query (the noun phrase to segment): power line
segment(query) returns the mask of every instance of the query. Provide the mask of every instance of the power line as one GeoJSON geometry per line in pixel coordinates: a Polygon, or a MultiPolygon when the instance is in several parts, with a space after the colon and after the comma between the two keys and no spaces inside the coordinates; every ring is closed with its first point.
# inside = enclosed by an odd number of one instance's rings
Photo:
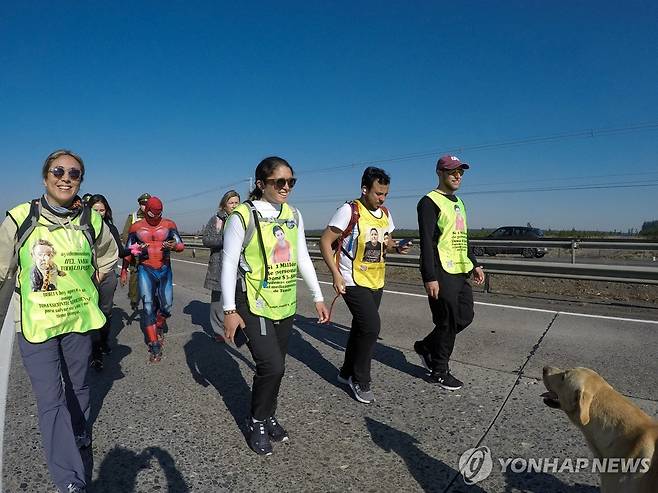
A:
{"type": "Polygon", "coordinates": [[[177,202],[194,198],[210,193],[215,193],[220,190],[224,190],[243,183],[249,182],[251,180],[248,178],[231,183],[214,187],[210,189],[194,193],[187,195],[169,199],[165,199],[167,203],[177,202]]]}
{"type": "MultiPolygon", "coordinates": [[[[514,147],[525,145],[581,138],[591,138],[615,135],[645,130],[658,130],[658,122],[647,122],[618,127],[593,128],[567,132],[507,140],[495,142],[457,146],[387,157],[379,159],[362,161],[313,169],[298,169],[297,175],[304,175],[335,172],[369,165],[404,161],[428,157],[434,157],[440,154],[457,153],[467,151],[476,151],[514,147]]],[[[566,190],[580,190],[613,188],[617,187],[624,188],[635,186],[639,187],[656,186],[655,184],[643,184],[621,186],[620,184],[557,187],[502,190],[464,191],[459,194],[486,194],[519,193],[566,190]]],[[[217,186],[209,189],[165,200],[167,204],[194,198],[251,181],[251,179],[243,179],[232,183],[217,186]]],[[[322,198],[317,196],[311,199],[302,199],[295,201],[299,203],[318,202],[325,202],[342,199],[340,198],[322,198]]],[[[499,184],[503,185],[549,181],[554,179],[544,179],[540,180],[527,180],[514,182],[506,181],[499,184]]],[[[584,179],[623,176],[624,175],[605,175],[571,178],[572,179],[584,179]]],[[[415,197],[418,195],[393,195],[388,200],[415,197]]],[[[201,211],[200,209],[178,213],[187,214],[201,211]]],[[[638,174],[656,174],[651,172],[638,174]]],[[[491,186],[492,182],[486,185],[491,186]]],[[[479,186],[474,184],[470,186],[479,186]]]]}
{"type": "MultiPolygon", "coordinates": [[[[557,186],[553,187],[543,187],[493,190],[471,191],[460,191],[458,195],[473,195],[525,193],[534,192],[563,191],[572,191],[602,189],[629,188],[642,188],[658,186],[658,181],[649,182],[646,181],[642,182],[628,182],[588,185],[557,186]]],[[[313,198],[292,199],[292,203],[316,203],[337,202],[341,200],[345,201],[345,196],[317,196],[313,198]]],[[[401,195],[391,195],[387,197],[387,201],[400,199],[419,198],[425,194],[427,190],[422,190],[417,193],[401,195]]]]}
{"type": "Polygon", "coordinates": [[[306,174],[325,173],[377,164],[396,162],[428,157],[435,157],[441,154],[452,154],[467,151],[476,151],[514,147],[525,145],[581,138],[590,138],[614,135],[644,130],[658,130],[658,122],[648,122],[644,123],[632,124],[622,127],[586,129],[576,131],[515,139],[495,142],[457,146],[387,157],[313,169],[301,169],[297,174],[306,174]]]}

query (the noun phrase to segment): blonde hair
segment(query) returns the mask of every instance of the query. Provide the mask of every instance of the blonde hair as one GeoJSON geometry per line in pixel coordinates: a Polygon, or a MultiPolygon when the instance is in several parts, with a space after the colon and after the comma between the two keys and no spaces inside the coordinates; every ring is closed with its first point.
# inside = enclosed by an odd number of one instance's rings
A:
{"type": "Polygon", "coordinates": [[[221,199],[218,206],[218,210],[220,211],[224,211],[224,207],[225,209],[227,203],[231,198],[236,197],[240,200],[240,196],[239,193],[234,190],[230,190],[224,194],[221,199]]]}

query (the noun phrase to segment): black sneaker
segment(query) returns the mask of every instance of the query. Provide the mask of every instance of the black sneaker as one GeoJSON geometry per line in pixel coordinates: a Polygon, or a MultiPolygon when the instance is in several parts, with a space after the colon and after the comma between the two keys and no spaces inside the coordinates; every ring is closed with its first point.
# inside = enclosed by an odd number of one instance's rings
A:
{"type": "Polygon", "coordinates": [[[100,349],[103,354],[108,355],[112,353],[112,350],[110,346],[106,344],[101,344],[101,345],[100,349]]]}
{"type": "Polygon", "coordinates": [[[269,435],[267,430],[265,421],[254,422],[250,417],[248,426],[249,426],[250,435],[248,441],[250,448],[259,455],[271,455],[273,451],[269,435]]]}
{"type": "Polygon", "coordinates": [[[98,357],[96,356],[91,360],[90,367],[95,369],[98,372],[102,371],[103,367],[103,361],[102,357],[98,357]]]}
{"type": "Polygon", "coordinates": [[[161,361],[162,355],[162,348],[160,342],[153,342],[148,344],[149,358],[150,363],[157,363],[161,361]]]}
{"type": "Polygon", "coordinates": [[[431,362],[432,358],[430,352],[427,348],[423,341],[416,341],[414,344],[414,349],[420,358],[422,365],[430,372],[432,367],[431,362]]]}
{"type": "Polygon", "coordinates": [[[342,368],[340,369],[337,375],[337,381],[342,384],[347,385],[349,385],[349,380],[350,376],[349,375],[347,376],[343,374],[343,372],[342,368]]]}
{"type": "Polygon", "coordinates": [[[457,390],[463,387],[463,383],[448,372],[440,371],[433,371],[429,376],[429,380],[434,383],[436,383],[443,388],[449,390],[457,390]]]}
{"type": "Polygon", "coordinates": [[[271,440],[275,442],[281,442],[288,441],[289,437],[287,432],[279,423],[274,416],[272,416],[266,420],[266,428],[268,433],[271,440]]]}
{"type": "Polygon", "coordinates": [[[91,444],[91,438],[86,432],[78,436],[77,434],[75,437],[75,442],[78,449],[84,449],[90,446],[91,444]]]}
{"type": "Polygon", "coordinates": [[[62,492],[58,487],[58,492],[63,493],[86,493],[86,490],[87,491],[85,487],[81,486],[72,483],[67,486],[67,489],[62,492]]]}
{"type": "Polygon", "coordinates": [[[375,401],[375,396],[371,389],[369,384],[364,384],[354,381],[351,376],[348,381],[349,386],[352,391],[355,398],[359,402],[368,404],[375,401]]]}

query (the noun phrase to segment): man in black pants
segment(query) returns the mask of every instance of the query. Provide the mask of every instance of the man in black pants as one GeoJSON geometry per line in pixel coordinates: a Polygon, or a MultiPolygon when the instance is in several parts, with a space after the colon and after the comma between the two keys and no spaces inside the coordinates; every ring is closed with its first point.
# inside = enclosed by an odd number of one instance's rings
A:
{"type": "Polygon", "coordinates": [[[320,247],[323,257],[333,276],[333,286],[338,296],[342,295],[353,317],[349,338],[347,342],[344,361],[337,377],[338,381],[349,386],[356,400],[367,404],[375,400],[371,385],[371,363],[381,326],[381,321],[378,311],[385,281],[385,252],[409,253],[410,244],[396,242],[393,238],[394,223],[390,213],[383,205],[389,191],[390,177],[383,169],[368,166],[363,174],[361,182],[361,198],[342,204],[331,219],[320,240],[320,247]],[[388,237],[387,243],[381,243],[378,238],[388,237]]]}
{"type": "Polygon", "coordinates": [[[415,342],[414,349],[419,355],[423,364],[430,372],[429,379],[447,390],[457,390],[464,384],[450,373],[449,362],[457,334],[470,325],[474,316],[472,291],[467,279],[472,273],[474,282],[478,285],[484,283],[484,273],[469,248],[466,213],[463,202],[454,193],[459,189],[464,171],[470,167],[454,156],[445,155],[438,160],[436,170],[439,180],[439,187],[420,199],[417,207],[420,241],[420,268],[435,327],[423,340],[415,342]]]}

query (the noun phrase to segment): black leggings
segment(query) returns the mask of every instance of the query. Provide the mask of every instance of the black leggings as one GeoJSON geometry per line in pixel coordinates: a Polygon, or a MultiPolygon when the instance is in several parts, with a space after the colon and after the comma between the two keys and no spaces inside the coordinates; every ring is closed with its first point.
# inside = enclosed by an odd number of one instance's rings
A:
{"type": "Polygon", "coordinates": [[[264,420],[275,414],[280,386],[285,370],[285,360],[289,337],[293,323],[294,315],[278,321],[274,321],[264,317],[259,317],[250,312],[246,294],[239,286],[236,290],[236,308],[245,323],[245,332],[249,340],[247,344],[256,365],[256,371],[253,378],[252,391],[251,413],[253,418],[260,421],[264,420]]]}
{"type": "Polygon", "coordinates": [[[354,381],[364,384],[369,384],[371,380],[371,363],[381,326],[380,317],[378,311],[384,288],[375,290],[359,286],[347,286],[343,297],[353,317],[351,329],[346,348],[344,362],[340,373],[344,377],[352,376],[354,381]]]}

